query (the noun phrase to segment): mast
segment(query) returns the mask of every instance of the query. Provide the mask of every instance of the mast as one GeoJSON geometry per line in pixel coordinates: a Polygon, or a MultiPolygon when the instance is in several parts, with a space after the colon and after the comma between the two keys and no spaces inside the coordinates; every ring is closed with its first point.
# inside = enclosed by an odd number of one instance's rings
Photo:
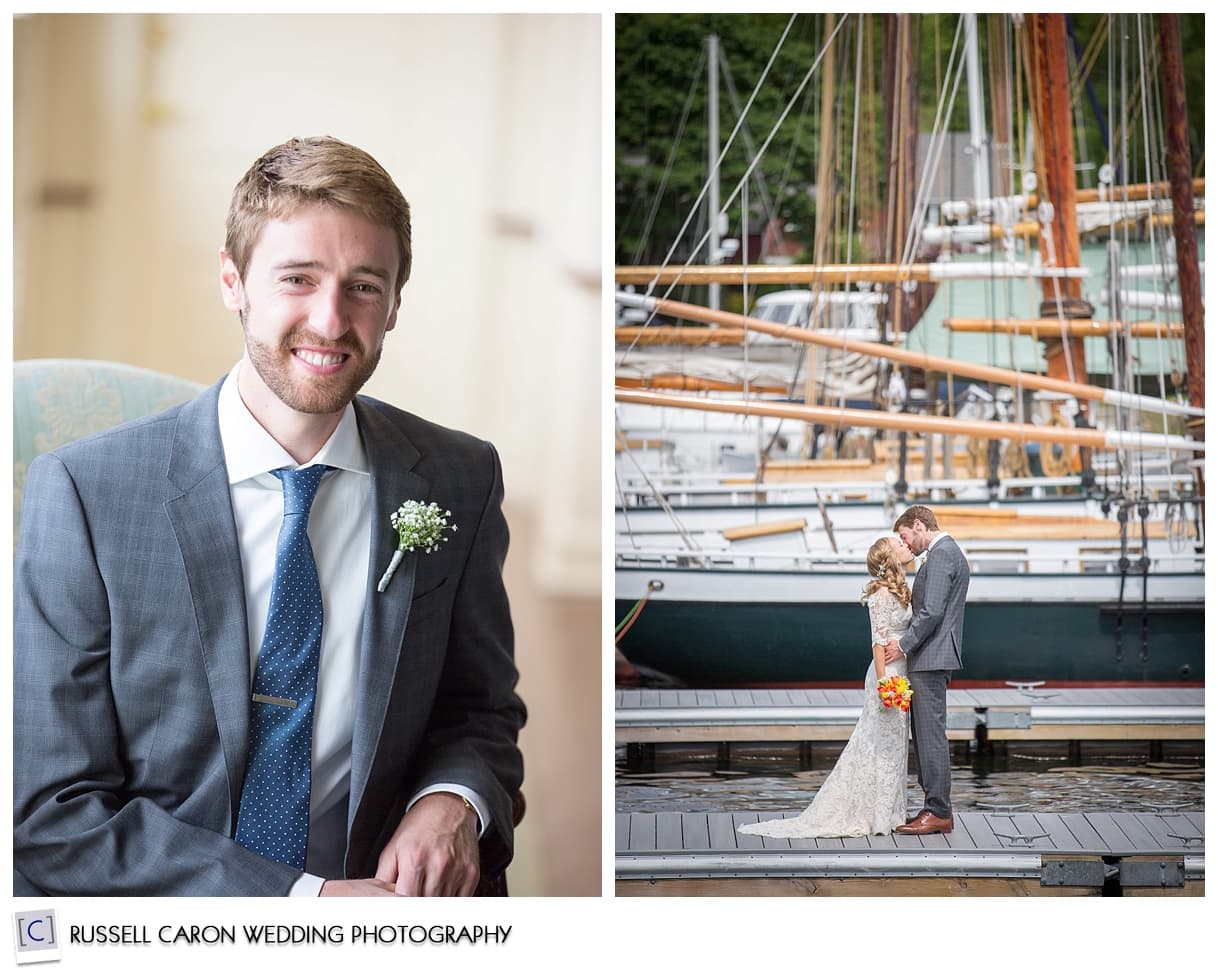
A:
{"type": "MultiPolygon", "coordinates": [[[[720,263],[720,227],[719,216],[720,202],[719,179],[720,175],[718,159],[720,150],[719,141],[718,62],[718,37],[714,34],[707,36],[708,88],[708,159],[709,183],[708,206],[709,236],[708,263],[716,265],[720,263]]],[[[712,283],[709,288],[709,307],[720,309],[720,291],[718,283],[712,283]]]]}
{"type": "MultiPolygon", "coordinates": [[[[827,260],[827,253],[834,223],[833,214],[836,209],[833,152],[836,124],[834,110],[836,69],[834,28],[836,24],[835,13],[824,13],[825,37],[829,38],[820,75],[821,81],[820,122],[813,262],[822,266],[827,260]]],[[[819,392],[817,386],[819,355],[815,345],[806,346],[804,401],[810,404],[818,400],[819,392]]],[[[815,440],[813,426],[805,426],[803,434],[802,454],[810,456],[814,454],[815,440]]],[[[809,328],[818,328],[820,320],[809,318],[809,328]]],[[[815,291],[820,288],[809,282],[809,289],[815,291]]]]}
{"type": "MultiPolygon", "coordinates": [[[[913,215],[917,137],[917,119],[911,14],[884,14],[884,43],[883,84],[885,111],[885,129],[888,134],[888,193],[884,235],[884,260],[898,265],[904,257],[904,244],[913,215]]],[[[894,333],[898,336],[911,327],[914,314],[913,296],[900,286],[891,286],[888,307],[894,333]]]]}
{"type": "MultiPolygon", "coordinates": [[[[1204,309],[1201,293],[1197,248],[1193,214],[1193,188],[1188,130],[1187,103],[1183,78],[1182,50],[1178,14],[1159,14],[1157,18],[1162,59],[1169,177],[1173,207],[1177,273],[1183,316],[1189,397],[1190,406],[1204,408],[1204,309]]],[[[1204,440],[1204,417],[1189,422],[1191,431],[1198,440],[1204,440]]]]}
{"type": "Polygon", "coordinates": [[[986,133],[983,95],[979,58],[979,46],[977,28],[977,14],[963,12],[964,24],[970,131],[970,147],[973,153],[974,172],[973,177],[974,197],[980,199],[990,196],[989,177],[988,139],[986,133]]]}
{"type": "MultiPolygon", "coordinates": [[[[1044,264],[1062,267],[1079,267],[1081,262],[1076,213],[1076,198],[1065,14],[1027,14],[1028,36],[1034,70],[1033,108],[1039,137],[1038,141],[1039,199],[1052,207],[1051,233],[1040,236],[1040,250],[1044,264]]],[[[1041,282],[1043,299],[1038,316],[1044,318],[1084,319],[1093,316],[1093,307],[1082,298],[1081,284],[1076,280],[1045,279],[1041,282]]],[[[1045,341],[1046,367],[1051,376],[1082,382],[1087,380],[1082,340],[1053,338],[1045,341]]]]}
{"type": "MultiPolygon", "coordinates": [[[[834,224],[833,214],[836,209],[834,149],[836,122],[834,109],[836,82],[836,38],[827,44],[821,71],[821,94],[815,226],[813,246],[813,263],[819,265],[827,263],[828,250],[834,224]]],[[[836,20],[834,13],[825,13],[824,18],[826,38],[832,38],[836,20]]]]}
{"type": "MultiPolygon", "coordinates": [[[[1038,208],[1043,222],[1051,218],[1047,232],[1040,233],[1040,251],[1044,264],[1068,268],[1080,266],[1081,256],[1077,220],[1077,208],[1065,18],[1064,13],[1027,15],[1032,64],[1032,105],[1039,135],[1037,142],[1041,180],[1038,193],[1043,201],[1038,208]]],[[[1039,316],[1071,320],[1092,318],[1094,309],[1082,296],[1081,283],[1076,279],[1043,279],[1039,316]]],[[[1083,339],[1065,335],[1043,339],[1047,372],[1050,376],[1085,383],[1087,379],[1083,339]]],[[[1079,452],[1084,489],[1089,491],[1094,481],[1089,450],[1079,452]]],[[[1088,406],[1080,399],[1076,423],[1081,426],[1089,425],[1088,406]]]]}

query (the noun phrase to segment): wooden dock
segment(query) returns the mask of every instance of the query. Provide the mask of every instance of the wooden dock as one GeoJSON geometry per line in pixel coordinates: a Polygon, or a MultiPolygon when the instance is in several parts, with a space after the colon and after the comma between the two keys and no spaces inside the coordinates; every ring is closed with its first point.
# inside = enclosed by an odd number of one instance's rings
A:
{"type": "MultiPolygon", "coordinates": [[[[1194,740],[1204,739],[1204,688],[1145,687],[1091,688],[1022,687],[948,689],[948,737],[955,741],[978,739],[983,741],[1194,740]]],[[[624,689],[616,690],[615,737],[618,744],[684,742],[782,741],[846,741],[861,712],[862,687],[851,689],[624,689]]]]}
{"type": "Polygon", "coordinates": [[[794,813],[621,813],[616,816],[616,896],[1007,896],[1058,895],[1077,896],[1204,896],[1204,813],[995,813],[963,812],[956,815],[954,832],[921,837],[896,835],[838,839],[773,839],[739,834],[738,825],[794,813]]]}

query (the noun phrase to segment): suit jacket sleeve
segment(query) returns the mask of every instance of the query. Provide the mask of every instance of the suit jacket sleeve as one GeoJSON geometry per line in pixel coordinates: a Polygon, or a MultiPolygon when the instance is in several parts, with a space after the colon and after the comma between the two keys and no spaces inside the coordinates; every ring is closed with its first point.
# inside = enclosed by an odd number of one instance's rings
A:
{"type": "Polygon", "coordinates": [[[923,575],[918,578],[915,589],[913,617],[909,628],[899,641],[900,648],[907,657],[912,657],[926,645],[942,625],[959,566],[953,558],[940,551],[937,557],[931,551],[922,569],[923,575]]]}
{"type": "Polygon", "coordinates": [[[522,783],[523,765],[516,738],[525,718],[525,707],[514,691],[518,676],[514,661],[513,627],[502,573],[510,534],[502,511],[503,485],[499,458],[490,443],[482,443],[484,468],[489,468],[488,487],[469,551],[458,578],[452,606],[444,666],[420,750],[423,754],[412,788],[417,791],[429,786],[455,783],[467,786],[485,799],[491,812],[490,825],[482,840],[483,870],[498,871],[510,860],[513,828],[511,799],[522,783]]]}
{"type": "MultiPolygon", "coordinates": [[[[71,473],[53,453],[32,462],[25,487],[20,541],[15,564],[14,615],[14,865],[20,876],[45,894],[106,895],[286,895],[299,872],[253,853],[214,829],[192,824],[190,808],[177,805],[174,812],[153,793],[133,793],[125,787],[133,765],[144,753],[124,745],[125,730],[111,685],[111,607],[108,588],[94,554],[88,516],[71,473]]],[[[141,569],[136,556],[129,569],[141,569]]]]}

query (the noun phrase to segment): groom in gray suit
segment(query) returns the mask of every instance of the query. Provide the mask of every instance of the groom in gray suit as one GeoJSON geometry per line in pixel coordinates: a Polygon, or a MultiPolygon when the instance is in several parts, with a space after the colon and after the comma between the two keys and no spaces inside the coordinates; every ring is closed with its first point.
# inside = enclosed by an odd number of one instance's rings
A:
{"type": "Polygon", "coordinates": [[[885,658],[891,663],[904,655],[908,660],[908,679],[913,690],[911,720],[918,765],[918,778],[925,795],[924,809],[895,830],[904,834],[950,833],[954,827],[950,796],[951,770],[946,731],[946,693],[953,672],[961,668],[964,609],[970,574],[966,558],[954,540],[940,529],[933,511],[919,504],[906,509],[894,524],[894,530],[916,555],[925,554],[925,561],[916,574],[912,594],[912,619],[909,627],[900,639],[888,642],[885,658]]]}
{"type": "Polygon", "coordinates": [[[491,445],[357,394],[379,361],[385,333],[393,328],[411,263],[410,209],[391,178],[368,153],[332,138],[293,139],[260,157],[234,189],[220,261],[221,297],[242,322],[246,352],[229,374],[192,402],[47,453],[30,465],[14,572],[14,858],[17,895],[469,895],[482,877],[503,872],[512,854],[512,798],[523,778],[516,738],[526,713],[517,695],[511,620],[501,572],[508,542],[499,459],[491,445]],[[286,676],[300,691],[271,691],[259,679],[284,667],[282,641],[307,661],[286,676]],[[389,517],[404,506],[423,537],[399,536],[389,517]],[[442,518],[425,525],[419,511],[434,501],[442,518]],[[309,482],[301,523],[297,489],[309,482]]]}

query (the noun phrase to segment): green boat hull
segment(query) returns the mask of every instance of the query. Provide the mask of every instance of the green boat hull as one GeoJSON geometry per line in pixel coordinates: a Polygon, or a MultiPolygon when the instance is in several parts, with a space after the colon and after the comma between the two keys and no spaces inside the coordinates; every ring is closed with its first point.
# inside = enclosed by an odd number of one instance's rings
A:
{"type": "MultiPolygon", "coordinates": [[[[1202,604],[1155,605],[1145,614],[1146,634],[1143,647],[1143,614],[1139,603],[1117,610],[1116,605],[1036,603],[970,603],[966,612],[963,666],[957,677],[973,681],[1063,681],[1204,682],[1204,609],[1202,604]]],[[[618,645],[628,660],[697,686],[841,681],[860,682],[871,659],[866,609],[852,604],[699,603],[653,600],[644,609],[618,645]]],[[[618,598],[615,610],[619,624],[635,603],[618,598]]]]}

